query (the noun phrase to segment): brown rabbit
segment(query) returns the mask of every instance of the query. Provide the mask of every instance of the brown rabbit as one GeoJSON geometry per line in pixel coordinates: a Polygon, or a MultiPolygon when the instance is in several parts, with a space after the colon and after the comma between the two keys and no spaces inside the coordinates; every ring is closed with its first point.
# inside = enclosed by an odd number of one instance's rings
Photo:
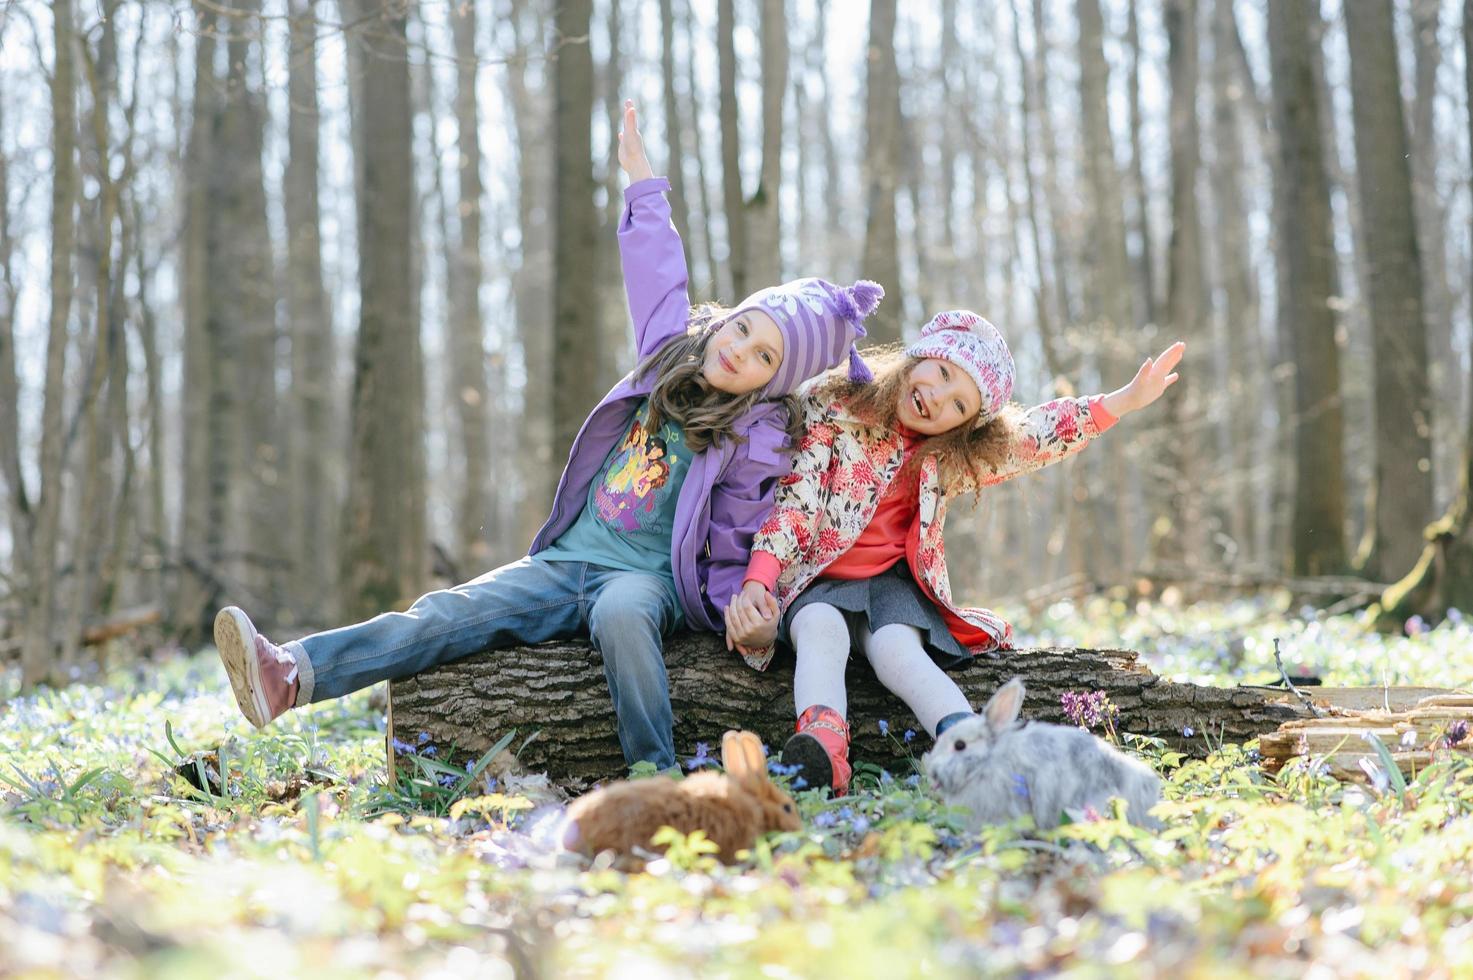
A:
{"type": "Polygon", "coordinates": [[[619,854],[625,867],[637,867],[641,863],[632,856],[635,849],[654,850],[650,839],[660,827],[668,825],[688,834],[698,829],[720,847],[719,858],[727,864],[734,862],[738,851],[752,846],[760,834],[776,830],[799,830],[802,826],[794,801],[768,778],[762,746],[756,735],[747,731],[727,731],[723,737],[722,760],[726,773],[700,772],[680,781],[667,777],[615,782],[578,798],[569,807],[564,846],[591,856],[606,850],[619,854]]]}

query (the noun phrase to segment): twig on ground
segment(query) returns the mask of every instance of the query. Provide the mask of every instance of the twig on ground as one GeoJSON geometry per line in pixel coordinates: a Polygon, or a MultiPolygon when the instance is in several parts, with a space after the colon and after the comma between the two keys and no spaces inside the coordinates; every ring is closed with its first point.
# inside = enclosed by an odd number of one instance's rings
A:
{"type": "Polygon", "coordinates": [[[1274,652],[1275,662],[1281,676],[1288,690],[1296,696],[1316,718],[1326,717],[1326,713],[1315,705],[1312,700],[1295,686],[1289,677],[1282,662],[1280,650],[1280,638],[1274,637],[1274,652]]]}

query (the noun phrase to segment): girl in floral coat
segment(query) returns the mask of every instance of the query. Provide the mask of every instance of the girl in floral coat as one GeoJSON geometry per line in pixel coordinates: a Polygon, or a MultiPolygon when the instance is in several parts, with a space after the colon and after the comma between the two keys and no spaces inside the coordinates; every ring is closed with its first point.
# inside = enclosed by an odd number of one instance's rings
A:
{"type": "Polygon", "coordinates": [[[869,385],[834,376],[816,383],[802,398],[806,428],[791,474],[780,482],[773,512],[756,536],[742,592],[725,610],[728,641],[756,669],[766,669],[778,637],[795,648],[796,733],[783,748],[783,763],[798,766],[807,785],[829,785],[842,794],[850,776],[844,671],[852,645],[861,649],[887,688],[902,698],[933,736],[972,712],[964,695],[942,669],[1011,645],[1011,626],[989,610],[959,607],[952,599],[942,542],[946,502],[1063,459],[1083,448],[1125,414],[1153,403],[1178,377],[1174,370],[1185,350],[1180,341],[1144,363],[1130,384],[1105,396],[1057,399],[1025,411],[1009,403],[1015,369],[1008,347],[993,324],[969,311],[949,311],[932,318],[915,344],[878,358],[869,385]]]}

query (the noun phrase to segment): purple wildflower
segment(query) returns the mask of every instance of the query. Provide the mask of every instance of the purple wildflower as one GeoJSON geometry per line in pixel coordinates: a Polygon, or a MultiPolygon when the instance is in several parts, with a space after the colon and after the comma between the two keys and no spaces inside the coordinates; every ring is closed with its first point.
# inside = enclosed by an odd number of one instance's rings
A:
{"type": "Polygon", "coordinates": [[[888,721],[884,719],[880,719],[878,722],[878,727],[881,735],[886,737],[889,733],[889,725],[888,721]]]}
{"type": "Polygon", "coordinates": [[[1016,772],[1013,776],[1013,792],[1020,798],[1028,801],[1031,797],[1030,791],[1025,776],[1016,772]]]}
{"type": "Polygon", "coordinates": [[[692,770],[705,766],[712,766],[716,764],[716,759],[709,754],[709,744],[702,742],[696,742],[696,754],[686,762],[687,769],[692,770]]]}
{"type": "Polygon", "coordinates": [[[812,821],[813,825],[826,828],[834,826],[838,819],[833,812],[825,810],[819,813],[813,817],[812,821]]]}
{"type": "Polygon", "coordinates": [[[906,744],[912,742],[916,736],[915,731],[907,728],[903,734],[903,740],[906,744]]]}
{"type": "Polygon", "coordinates": [[[1404,628],[1405,633],[1409,636],[1416,636],[1427,631],[1427,625],[1424,619],[1418,615],[1413,615],[1405,621],[1404,628]]]}
{"type": "Polygon", "coordinates": [[[1183,737],[1190,738],[1194,736],[1195,732],[1193,727],[1189,725],[1183,727],[1182,732],[1183,737]]]}
{"type": "Polygon", "coordinates": [[[853,818],[851,825],[855,833],[862,834],[866,833],[870,828],[870,822],[868,818],[861,813],[853,818]]]}
{"type": "Polygon", "coordinates": [[[418,755],[418,750],[415,746],[395,738],[392,741],[392,745],[396,753],[411,755],[418,755]]]}
{"type": "Polygon", "coordinates": [[[1444,736],[1444,740],[1447,747],[1451,748],[1460,744],[1467,738],[1469,731],[1469,725],[1466,719],[1459,719],[1452,723],[1444,736]]]}
{"type": "Polygon", "coordinates": [[[1070,722],[1086,730],[1103,725],[1112,727],[1119,710],[1110,702],[1107,694],[1102,691],[1083,692],[1067,691],[1062,694],[1060,699],[1063,712],[1070,722]]]}

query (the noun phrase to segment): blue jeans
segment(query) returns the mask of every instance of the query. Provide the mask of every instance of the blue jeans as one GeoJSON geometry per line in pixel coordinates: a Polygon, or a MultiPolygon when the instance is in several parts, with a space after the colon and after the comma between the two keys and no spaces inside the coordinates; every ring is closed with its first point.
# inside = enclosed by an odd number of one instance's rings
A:
{"type": "Polygon", "coordinates": [[[532,556],[494,570],[460,586],[423,595],[406,611],[385,613],[365,622],[312,635],[285,645],[297,656],[300,679],[299,705],[340,697],[378,681],[403,678],[479,651],[588,635],[601,654],[616,713],[618,734],[627,763],[650,761],[661,769],[675,765],[671,709],[661,640],[681,623],[682,615],[672,581],[650,573],[623,571],[580,562],[545,561],[532,556]]]}

